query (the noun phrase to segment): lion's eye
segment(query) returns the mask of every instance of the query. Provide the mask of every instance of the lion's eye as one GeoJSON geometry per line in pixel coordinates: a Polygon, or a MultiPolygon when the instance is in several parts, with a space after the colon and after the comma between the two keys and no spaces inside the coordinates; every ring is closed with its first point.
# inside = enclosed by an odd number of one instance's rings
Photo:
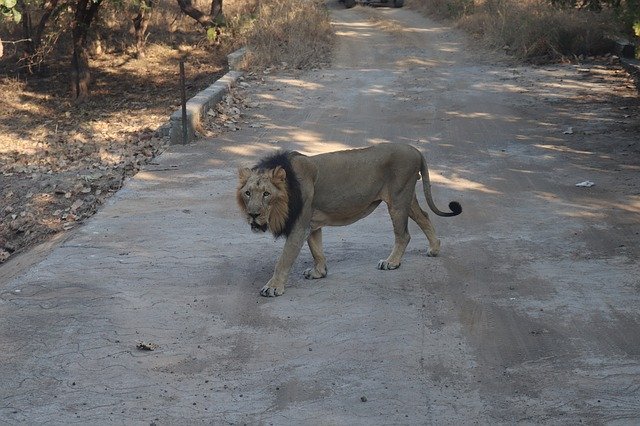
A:
{"type": "Polygon", "coordinates": [[[269,192],[265,191],[263,194],[264,197],[268,197],[270,194],[269,192]]]}
{"type": "Polygon", "coordinates": [[[249,190],[247,190],[246,192],[245,190],[245,195],[248,196],[252,195],[251,194],[249,190]]]}

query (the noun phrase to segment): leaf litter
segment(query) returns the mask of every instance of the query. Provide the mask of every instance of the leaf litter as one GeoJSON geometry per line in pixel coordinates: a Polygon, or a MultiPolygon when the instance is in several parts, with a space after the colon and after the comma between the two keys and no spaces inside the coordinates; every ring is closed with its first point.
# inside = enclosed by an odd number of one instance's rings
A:
{"type": "MultiPolygon", "coordinates": [[[[96,212],[104,201],[122,186],[125,178],[133,175],[164,150],[168,142],[166,127],[171,113],[179,108],[177,53],[153,47],[144,60],[123,59],[121,63],[108,56],[96,59],[92,69],[95,79],[92,97],[87,103],[75,106],[68,101],[62,84],[51,84],[50,79],[32,79],[28,84],[5,76],[0,79],[4,89],[0,95],[0,101],[4,106],[0,113],[0,264],[58,232],[71,229],[96,212]],[[138,75],[145,75],[145,84],[141,84],[138,75]]],[[[210,51],[202,51],[202,60],[193,60],[188,66],[190,81],[187,88],[188,98],[213,83],[224,70],[223,66],[226,56],[217,57],[210,51]]],[[[223,112],[237,123],[238,109],[223,112]]]]}

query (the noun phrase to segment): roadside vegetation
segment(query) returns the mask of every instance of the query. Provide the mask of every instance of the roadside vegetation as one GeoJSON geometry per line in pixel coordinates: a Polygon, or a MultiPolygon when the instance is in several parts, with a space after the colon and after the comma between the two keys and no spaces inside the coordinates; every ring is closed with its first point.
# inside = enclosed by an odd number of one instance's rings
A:
{"type": "Polygon", "coordinates": [[[620,36],[638,43],[640,35],[640,0],[408,0],[409,6],[432,16],[453,20],[462,28],[476,36],[492,47],[502,49],[522,60],[537,62],[555,61],[574,57],[605,54],[612,51],[612,40],[620,36]]]}
{"type": "Polygon", "coordinates": [[[260,4],[258,14],[261,18],[254,22],[247,36],[247,43],[251,48],[247,59],[249,63],[260,67],[271,66],[283,66],[293,68],[310,68],[328,60],[333,46],[335,35],[331,27],[329,14],[322,0],[307,0],[296,2],[285,0],[271,0],[260,4]]]}
{"type": "Polygon", "coordinates": [[[72,228],[94,213],[108,196],[120,188],[124,180],[162,151],[167,141],[163,128],[172,112],[179,108],[178,60],[185,59],[188,98],[207,87],[226,71],[226,54],[242,46],[250,48],[245,66],[252,71],[269,66],[304,68],[325,62],[330,52],[333,34],[323,3],[316,1],[288,2],[276,0],[177,0],[0,0],[0,211],[0,264],[16,254],[60,231],[72,228]],[[73,29],[82,25],[86,31],[79,42],[73,29]]]}

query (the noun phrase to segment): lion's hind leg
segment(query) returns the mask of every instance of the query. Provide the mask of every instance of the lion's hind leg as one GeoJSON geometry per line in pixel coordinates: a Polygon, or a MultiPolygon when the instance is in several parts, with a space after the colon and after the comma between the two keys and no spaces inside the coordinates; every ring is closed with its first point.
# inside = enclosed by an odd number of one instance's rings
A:
{"type": "Polygon", "coordinates": [[[430,248],[426,255],[431,256],[437,256],[440,251],[440,240],[436,237],[435,230],[432,223],[429,218],[428,214],[419,205],[416,195],[414,194],[410,209],[409,216],[417,223],[424,233],[428,240],[430,248]]]}
{"type": "Polygon", "coordinates": [[[327,272],[326,259],[323,253],[322,244],[322,229],[320,228],[311,232],[307,240],[307,242],[314,260],[314,267],[305,270],[303,274],[306,279],[317,279],[327,277],[327,272]]]}
{"type": "Polygon", "coordinates": [[[390,216],[392,221],[395,239],[393,250],[386,260],[380,260],[378,263],[377,268],[383,270],[391,270],[396,269],[400,266],[402,257],[410,240],[410,236],[408,230],[408,203],[397,202],[399,203],[390,203],[388,206],[390,216]]]}

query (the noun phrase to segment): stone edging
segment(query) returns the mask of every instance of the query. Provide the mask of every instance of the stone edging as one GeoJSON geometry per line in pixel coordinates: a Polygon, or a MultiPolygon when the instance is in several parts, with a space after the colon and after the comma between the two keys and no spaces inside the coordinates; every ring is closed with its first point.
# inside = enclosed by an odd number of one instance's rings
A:
{"type": "Polygon", "coordinates": [[[640,61],[633,59],[621,58],[621,63],[625,70],[630,74],[633,79],[637,89],[640,93],[640,61]]]}
{"type": "MultiPolygon", "coordinates": [[[[188,100],[186,105],[187,115],[187,141],[190,142],[196,139],[196,132],[201,126],[201,117],[206,114],[207,110],[222,100],[232,87],[243,74],[243,72],[237,69],[245,54],[245,49],[243,48],[228,55],[229,72],[216,81],[210,86],[197,94],[192,98],[188,100]]],[[[170,144],[179,144],[183,143],[182,123],[182,108],[172,114],[170,118],[169,128],[170,144]]]]}

